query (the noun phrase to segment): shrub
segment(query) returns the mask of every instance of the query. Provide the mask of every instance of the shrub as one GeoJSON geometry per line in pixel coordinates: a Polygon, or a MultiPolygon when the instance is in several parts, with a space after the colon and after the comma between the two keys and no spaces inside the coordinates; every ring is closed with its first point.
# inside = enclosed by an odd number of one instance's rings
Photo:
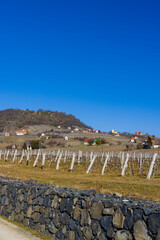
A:
{"type": "Polygon", "coordinates": [[[55,139],[59,138],[63,138],[63,136],[61,135],[55,134],[57,135],[52,135],[52,138],[56,138],[55,139]]]}
{"type": "Polygon", "coordinates": [[[96,145],[99,146],[101,145],[101,140],[99,139],[96,140],[96,145]]]}
{"type": "Polygon", "coordinates": [[[133,150],[134,149],[134,145],[132,144],[126,144],[126,150],[129,151],[133,150]]]}
{"type": "Polygon", "coordinates": [[[75,137],[72,139],[77,140],[83,142],[85,142],[83,141],[87,138],[85,137],[75,137]]]}
{"type": "Polygon", "coordinates": [[[89,139],[88,144],[91,145],[94,143],[94,139],[89,139]]]}
{"type": "Polygon", "coordinates": [[[150,147],[154,144],[153,143],[151,136],[148,136],[147,141],[148,146],[150,147]]]}
{"type": "Polygon", "coordinates": [[[40,141],[38,140],[32,140],[30,145],[32,148],[33,149],[39,149],[40,145],[40,141]]]}
{"type": "Polygon", "coordinates": [[[28,144],[24,143],[22,149],[27,149],[27,145],[28,144]]]}
{"type": "Polygon", "coordinates": [[[58,144],[57,143],[57,141],[53,140],[51,140],[46,144],[50,146],[58,144]]]}
{"type": "Polygon", "coordinates": [[[63,142],[59,142],[58,141],[57,146],[64,147],[65,147],[65,143],[63,142]]]}
{"type": "Polygon", "coordinates": [[[101,140],[101,144],[106,144],[107,142],[103,137],[101,140]]]}
{"type": "Polygon", "coordinates": [[[142,143],[138,143],[137,145],[137,149],[142,149],[143,148],[143,144],[142,143]]]}
{"type": "Polygon", "coordinates": [[[17,149],[17,145],[9,145],[5,148],[8,149],[17,149]]]}

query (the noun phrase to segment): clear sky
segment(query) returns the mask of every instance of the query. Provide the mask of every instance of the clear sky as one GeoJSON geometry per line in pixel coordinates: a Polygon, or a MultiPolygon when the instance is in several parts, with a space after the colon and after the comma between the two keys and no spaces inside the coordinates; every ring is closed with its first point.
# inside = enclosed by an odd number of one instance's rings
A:
{"type": "Polygon", "coordinates": [[[160,136],[160,1],[124,0],[57,0],[5,0],[0,3],[0,98],[0,109],[13,108],[36,110],[40,108],[60,111],[73,114],[82,121],[96,129],[107,131],[114,129],[121,132],[126,131],[130,132],[139,131],[160,136]]]}

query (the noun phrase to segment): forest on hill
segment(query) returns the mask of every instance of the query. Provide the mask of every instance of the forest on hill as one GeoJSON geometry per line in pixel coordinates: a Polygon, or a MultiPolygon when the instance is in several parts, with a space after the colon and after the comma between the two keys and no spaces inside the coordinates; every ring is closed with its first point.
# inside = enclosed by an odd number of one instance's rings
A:
{"type": "Polygon", "coordinates": [[[68,127],[72,127],[76,126],[82,128],[90,128],[74,116],[71,114],[67,114],[63,112],[52,111],[48,110],[43,110],[41,109],[37,111],[26,110],[12,109],[7,109],[5,110],[1,110],[0,113],[0,130],[3,131],[6,127],[9,128],[14,128],[14,129],[18,128],[22,128],[26,126],[39,125],[43,124],[52,126],[56,127],[60,125],[60,126],[65,128],[68,127]]]}

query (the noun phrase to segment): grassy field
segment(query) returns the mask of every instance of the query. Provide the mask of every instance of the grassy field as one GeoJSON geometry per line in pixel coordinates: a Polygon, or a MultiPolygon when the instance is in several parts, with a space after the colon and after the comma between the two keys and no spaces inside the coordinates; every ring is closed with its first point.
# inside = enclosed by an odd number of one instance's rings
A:
{"type": "Polygon", "coordinates": [[[40,165],[33,169],[33,162],[30,162],[28,166],[23,163],[19,165],[17,162],[14,164],[7,162],[1,161],[0,166],[0,175],[25,180],[34,179],[38,182],[53,183],[62,186],[69,187],[73,187],[79,189],[94,189],[101,193],[113,193],[117,192],[126,195],[149,200],[160,201],[160,175],[158,175],[153,178],[149,180],[146,179],[147,169],[143,172],[143,175],[140,175],[138,171],[136,171],[133,177],[128,169],[127,174],[124,178],[120,176],[120,170],[116,167],[111,167],[106,170],[105,175],[102,176],[101,173],[102,166],[100,166],[96,163],[91,173],[85,174],[88,166],[87,164],[75,165],[74,171],[70,172],[68,170],[70,166],[70,163],[61,163],[59,170],[55,170],[55,163],[49,167],[47,164],[43,170],[41,170],[40,165]]]}
{"type": "MultiPolygon", "coordinates": [[[[138,167],[135,166],[135,174],[136,175],[132,176],[129,168],[125,177],[120,177],[120,167],[114,166],[108,166],[107,170],[105,171],[105,175],[101,175],[102,166],[95,163],[93,170],[88,175],[86,172],[88,165],[87,164],[83,164],[79,166],[75,165],[73,173],[68,171],[70,167],[70,163],[63,164],[61,163],[58,172],[55,168],[55,162],[50,168],[47,164],[43,170],[41,170],[40,165],[33,169],[33,162],[27,166],[23,162],[20,166],[16,161],[15,165],[9,162],[0,161],[0,175],[26,180],[30,179],[34,179],[40,182],[46,182],[52,183],[63,186],[72,187],[79,189],[94,189],[99,192],[104,193],[113,193],[118,192],[124,195],[129,195],[134,197],[146,199],[151,200],[160,201],[160,177],[159,173],[154,176],[155,177],[147,181],[146,177],[149,167],[148,165],[144,170],[142,175],[139,172],[138,167]]],[[[109,135],[100,134],[98,135],[91,134],[86,136],[86,134],[73,134],[69,135],[69,140],[64,147],[48,145],[50,139],[45,141],[47,148],[45,149],[59,149],[64,150],[69,149],[73,151],[79,150],[88,151],[112,151],[117,152],[125,150],[125,146],[128,142],[128,138],[124,137],[116,137],[109,135]],[[99,146],[86,146],[76,138],[81,137],[85,137],[98,137],[105,138],[107,144],[99,146]]],[[[26,140],[36,140],[40,138],[36,137],[27,136],[23,137],[17,137],[14,136],[10,137],[0,137],[0,149],[3,149],[7,146],[13,144],[17,144],[18,148],[21,149],[23,144],[26,140]]],[[[155,149],[145,150],[135,148],[133,151],[140,152],[148,152],[152,153],[155,152],[159,152],[159,149],[155,149]]],[[[64,142],[64,139],[54,139],[58,142],[64,142]]]]}
{"type": "MultiPolygon", "coordinates": [[[[55,149],[67,149],[75,151],[77,150],[90,151],[111,151],[115,152],[126,151],[126,144],[128,144],[130,137],[124,136],[120,136],[118,137],[107,134],[102,134],[86,133],[88,134],[82,133],[76,133],[72,134],[67,135],[69,139],[68,141],[64,141],[65,134],[63,134],[61,138],[55,138],[47,139],[49,140],[44,139],[44,143],[46,147],[46,149],[50,150],[55,149]],[[78,140],[81,138],[101,138],[105,139],[106,143],[99,146],[85,146],[83,141],[78,140]],[[57,143],[61,143],[58,147],[57,143]],[[63,143],[65,147],[62,147],[61,144],[63,145],[63,143]],[[53,144],[51,143],[56,142],[53,144]]],[[[22,149],[23,144],[28,140],[40,140],[40,138],[41,137],[25,135],[27,136],[10,136],[8,137],[0,136],[0,149],[4,149],[9,146],[16,144],[18,149],[22,149]]],[[[143,149],[137,149],[137,143],[144,142],[140,138],[136,143],[132,144],[133,148],[133,149],[129,151],[152,152],[160,152],[160,148],[154,149],[145,150],[143,149]]]]}

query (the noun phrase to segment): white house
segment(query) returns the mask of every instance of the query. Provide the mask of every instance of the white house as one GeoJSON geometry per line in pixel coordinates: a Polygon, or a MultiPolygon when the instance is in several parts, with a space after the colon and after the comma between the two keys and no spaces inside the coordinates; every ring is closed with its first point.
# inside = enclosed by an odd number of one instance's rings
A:
{"type": "Polygon", "coordinates": [[[5,136],[10,136],[10,133],[9,132],[5,132],[5,136]]]}
{"type": "Polygon", "coordinates": [[[159,148],[160,146],[160,145],[155,145],[151,146],[151,148],[159,148]]]}
{"type": "Polygon", "coordinates": [[[142,132],[135,132],[136,137],[137,136],[141,136],[142,134],[142,132]]]}
{"type": "Polygon", "coordinates": [[[18,130],[15,132],[17,136],[22,136],[27,134],[27,130],[18,130]]]}
{"type": "Polygon", "coordinates": [[[137,141],[133,138],[129,140],[129,143],[135,143],[137,141]]]}
{"type": "Polygon", "coordinates": [[[112,134],[118,134],[118,132],[113,129],[112,130],[112,134]]]}

